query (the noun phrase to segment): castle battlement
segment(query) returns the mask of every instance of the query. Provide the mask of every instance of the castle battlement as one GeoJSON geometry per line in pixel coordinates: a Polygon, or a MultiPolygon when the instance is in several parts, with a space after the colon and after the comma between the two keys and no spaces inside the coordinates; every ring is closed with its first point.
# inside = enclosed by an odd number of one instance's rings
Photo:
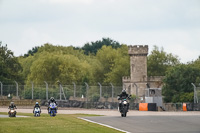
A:
{"type": "Polygon", "coordinates": [[[129,76],[124,76],[123,78],[122,76],[122,81],[125,82],[130,82],[131,81],[131,77],[129,76]]]}
{"type": "Polygon", "coordinates": [[[148,45],[135,45],[127,47],[130,49],[128,51],[129,55],[139,56],[137,55],[143,56],[147,56],[148,52],[148,45]]]}

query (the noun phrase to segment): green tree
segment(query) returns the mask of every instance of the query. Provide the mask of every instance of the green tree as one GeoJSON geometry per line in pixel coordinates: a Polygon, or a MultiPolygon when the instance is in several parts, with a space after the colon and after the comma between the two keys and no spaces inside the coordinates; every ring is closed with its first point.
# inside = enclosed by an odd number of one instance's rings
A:
{"type": "MultiPolygon", "coordinates": [[[[89,65],[91,66],[89,70],[91,75],[90,82],[91,83],[95,85],[97,84],[97,82],[103,83],[104,77],[103,73],[102,73],[104,68],[100,61],[98,60],[96,56],[90,55],[86,59],[89,65]]],[[[89,80],[88,79],[87,76],[85,79],[89,80]]],[[[89,81],[84,81],[87,82],[89,81]]]]}
{"type": "Polygon", "coordinates": [[[164,76],[167,70],[172,67],[178,64],[180,64],[180,62],[178,58],[179,57],[171,54],[172,53],[167,54],[162,47],[160,51],[157,46],[154,46],[154,49],[150,52],[152,53],[148,56],[147,60],[148,58],[147,62],[148,76],[164,76]]]}
{"type": "Polygon", "coordinates": [[[96,56],[97,51],[102,48],[102,46],[106,45],[107,46],[111,46],[111,47],[116,49],[120,47],[120,44],[116,41],[113,40],[109,38],[102,38],[102,40],[99,40],[95,42],[87,43],[81,48],[86,52],[83,52],[87,55],[91,54],[95,54],[96,56]]]}
{"type": "Polygon", "coordinates": [[[24,56],[25,57],[27,57],[36,53],[37,53],[37,52],[39,48],[39,46],[36,46],[31,49],[33,50],[29,50],[26,55],[25,53],[24,56]]]}
{"type": "Polygon", "coordinates": [[[187,64],[192,66],[200,69],[200,56],[194,61],[188,62],[189,63],[187,64]]]}
{"type": "Polygon", "coordinates": [[[18,57],[19,62],[21,65],[23,69],[21,72],[21,74],[24,80],[27,80],[27,78],[30,73],[30,69],[32,65],[32,63],[36,60],[35,56],[29,55],[31,56],[29,56],[25,58],[21,56],[22,57],[18,57]]]}
{"type": "Polygon", "coordinates": [[[112,47],[110,46],[104,46],[98,51],[96,56],[99,61],[101,64],[103,68],[101,72],[100,72],[102,76],[101,81],[98,81],[102,83],[104,82],[105,84],[105,81],[104,81],[107,76],[105,75],[109,73],[114,65],[116,57],[117,58],[118,58],[117,51],[116,49],[112,49],[112,47]]]}
{"type": "Polygon", "coordinates": [[[128,47],[126,45],[122,45],[120,49],[119,47],[117,50],[117,54],[115,60],[114,58],[114,63],[115,64],[111,65],[111,70],[106,75],[105,73],[106,77],[104,81],[108,83],[110,83],[110,82],[114,84],[121,85],[122,85],[122,77],[128,75],[130,75],[130,58],[128,54],[128,47]]]}
{"type": "Polygon", "coordinates": [[[55,82],[58,81],[59,70],[58,66],[60,63],[59,57],[56,55],[55,55],[52,53],[42,52],[44,53],[40,54],[41,57],[34,61],[31,66],[30,70],[30,74],[28,76],[28,81],[34,81],[34,83],[43,83],[45,81],[55,82]]]}
{"type": "Polygon", "coordinates": [[[61,57],[60,58],[61,62],[63,62],[59,65],[59,69],[60,73],[59,77],[61,81],[65,82],[66,78],[68,82],[68,84],[72,84],[70,83],[75,82],[81,83],[86,82],[90,83],[92,79],[91,79],[92,77],[90,69],[91,69],[91,65],[86,61],[82,60],[80,60],[76,57],[72,55],[65,55],[61,57]]]}
{"type": "Polygon", "coordinates": [[[92,72],[89,70],[91,70],[91,66],[88,62],[88,58],[83,53],[81,50],[75,50],[70,46],[71,47],[54,46],[50,44],[44,44],[46,45],[40,47],[38,51],[34,56],[30,56],[26,58],[21,58],[21,62],[26,69],[22,72],[27,78],[28,79],[27,84],[32,81],[35,83],[40,84],[44,82],[42,81],[47,81],[53,84],[54,84],[59,80],[63,84],[70,84],[73,82],[81,83],[84,82],[89,82],[93,81],[92,72]]]}
{"type": "Polygon", "coordinates": [[[129,61],[128,48],[126,45],[122,45],[122,47],[117,49],[114,49],[110,46],[104,46],[98,51],[96,56],[100,63],[101,63],[102,67],[101,71],[98,72],[101,73],[102,77],[100,81],[97,81],[103,83],[107,83],[111,82],[115,84],[121,85],[122,83],[122,77],[125,75],[129,75],[130,65],[129,61]]]}
{"type": "Polygon", "coordinates": [[[9,83],[14,81],[15,80],[21,82],[23,82],[23,80],[20,75],[20,70],[21,72],[22,68],[19,62],[18,61],[18,60],[14,55],[12,51],[8,49],[7,45],[3,46],[1,41],[0,43],[0,81],[3,82],[9,82],[9,83]]]}
{"type": "Polygon", "coordinates": [[[167,102],[191,102],[193,101],[193,97],[191,96],[193,92],[193,85],[192,87],[191,83],[197,83],[197,79],[199,79],[200,77],[200,69],[189,65],[183,64],[172,67],[168,70],[163,81],[164,81],[164,85],[162,91],[164,97],[164,101],[167,102]]]}

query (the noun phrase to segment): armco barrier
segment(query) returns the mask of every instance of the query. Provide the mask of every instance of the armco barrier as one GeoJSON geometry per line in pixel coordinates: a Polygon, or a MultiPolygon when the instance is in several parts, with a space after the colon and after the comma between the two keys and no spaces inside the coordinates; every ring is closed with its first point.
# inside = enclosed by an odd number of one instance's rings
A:
{"type": "Polygon", "coordinates": [[[148,103],[139,103],[139,111],[148,111],[148,103]]]}
{"type": "Polygon", "coordinates": [[[186,104],[187,110],[188,111],[199,111],[194,109],[195,104],[193,103],[188,103],[186,104]]]}
{"type": "Polygon", "coordinates": [[[187,104],[185,103],[183,103],[183,111],[187,111],[187,104]]]}
{"type": "Polygon", "coordinates": [[[155,103],[148,103],[148,111],[157,111],[157,104],[155,103]]]}
{"type": "Polygon", "coordinates": [[[157,111],[157,107],[156,103],[140,103],[139,106],[139,111],[157,111]]]}

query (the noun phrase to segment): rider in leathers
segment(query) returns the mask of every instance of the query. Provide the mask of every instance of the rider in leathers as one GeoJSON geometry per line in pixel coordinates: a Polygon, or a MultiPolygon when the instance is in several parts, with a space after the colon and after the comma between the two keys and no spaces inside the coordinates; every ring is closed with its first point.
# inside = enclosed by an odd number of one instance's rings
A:
{"type": "Polygon", "coordinates": [[[38,107],[40,110],[40,114],[41,112],[41,110],[38,102],[37,101],[34,107],[33,112],[34,114],[34,109],[38,107]]]}
{"type": "MultiPolygon", "coordinates": [[[[9,109],[14,108],[12,109],[17,109],[16,105],[13,103],[15,102],[11,102],[9,107],[7,108],[9,109]]],[[[15,110],[15,114],[16,116],[16,112],[15,110]]],[[[9,112],[10,112],[10,111],[9,110],[9,112]]]]}
{"type": "Polygon", "coordinates": [[[15,102],[11,102],[9,107],[7,108],[10,109],[12,108],[17,109],[15,104],[13,103],[15,102]]]}
{"type": "MultiPolygon", "coordinates": [[[[55,103],[57,105],[56,101],[55,101],[54,97],[51,97],[49,101],[48,102],[48,110],[47,108],[49,114],[49,109],[50,103],[55,103]]],[[[56,110],[57,112],[57,109],[56,110]]]]}
{"type": "MultiPolygon", "coordinates": [[[[122,100],[121,102],[122,99],[127,99],[128,98],[129,100],[131,95],[128,95],[126,92],[126,90],[122,90],[122,92],[119,96],[118,94],[119,105],[119,109],[121,113],[122,103],[121,104],[122,100]]],[[[129,102],[128,104],[128,110],[129,108],[129,102]]]]}

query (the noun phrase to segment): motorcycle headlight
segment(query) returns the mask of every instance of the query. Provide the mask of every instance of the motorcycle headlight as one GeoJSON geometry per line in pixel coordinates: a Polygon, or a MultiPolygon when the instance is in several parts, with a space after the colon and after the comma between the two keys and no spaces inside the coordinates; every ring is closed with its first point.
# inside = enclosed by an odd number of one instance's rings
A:
{"type": "Polygon", "coordinates": [[[122,102],[125,104],[127,104],[127,101],[122,102]]]}
{"type": "Polygon", "coordinates": [[[15,110],[11,110],[12,114],[14,111],[15,110]]]}

